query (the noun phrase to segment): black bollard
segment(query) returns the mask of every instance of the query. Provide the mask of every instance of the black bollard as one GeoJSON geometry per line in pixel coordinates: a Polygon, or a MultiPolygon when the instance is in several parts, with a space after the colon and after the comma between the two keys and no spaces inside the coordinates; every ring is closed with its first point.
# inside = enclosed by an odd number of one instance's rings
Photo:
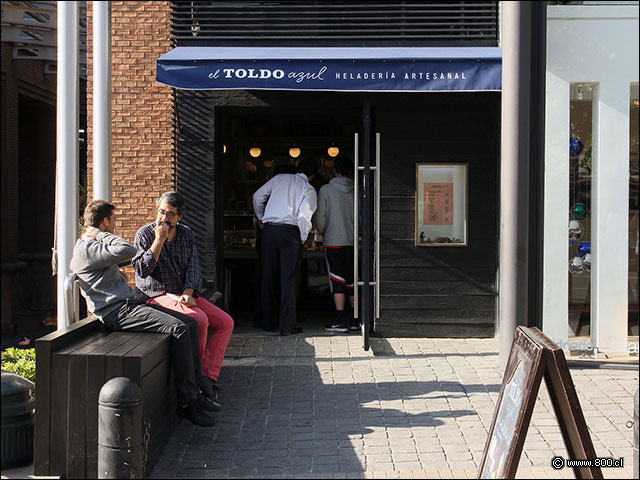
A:
{"type": "Polygon", "coordinates": [[[137,384],[128,378],[118,377],[110,380],[104,384],[99,395],[98,426],[98,479],[126,479],[143,478],[143,452],[142,415],[142,394],[137,384]]]}

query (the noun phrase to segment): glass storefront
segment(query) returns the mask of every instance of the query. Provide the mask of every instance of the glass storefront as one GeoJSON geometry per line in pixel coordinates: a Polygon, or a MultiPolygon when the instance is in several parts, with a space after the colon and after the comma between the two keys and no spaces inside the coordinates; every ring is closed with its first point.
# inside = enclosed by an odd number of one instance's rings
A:
{"type": "Polygon", "coordinates": [[[545,126],[543,331],[557,342],[564,342],[575,355],[592,356],[600,352],[619,355],[638,354],[638,244],[639,240],[638,139],[638,2],[547,2],[547,39],[545,91],[545,126]]]}
{"type": "Polygon", "coordinates": [[[591,203],[593,135],[593,100],[596,86],[588,83],[573,83],[570,87],[570,113],[569,122],[570,126],[569,149],[569,210],[568,214],[569,258],[568,276],[569,292],[569,320],[570,336],[589,336],[591,301],[591,259],[592,207],[591,203]]]}
{"type": "Polygon", "coordinates": [[[639,303],[639,250],[640,246],[639,205],[639,93],[638,83],[630,85],[629,117],[629,236],[628,253],[629,257],[628,280],[628,321],[629,335],[634,337],[637,343],[639,319],[638,307],[639,303]]]}

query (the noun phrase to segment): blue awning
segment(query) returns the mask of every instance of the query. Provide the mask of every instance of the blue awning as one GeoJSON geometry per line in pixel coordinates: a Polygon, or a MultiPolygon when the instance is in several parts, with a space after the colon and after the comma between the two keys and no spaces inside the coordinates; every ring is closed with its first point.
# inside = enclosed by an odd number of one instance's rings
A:
{"type": "Polygon", "coordinates": [[[157,81],[179,89],[226,90],[233,89],[347,91],[501,91],[501,49],[493,47],[406,48],[386,47],[367,48],[313,47],[178,47],[157,59],[157,81]]]}

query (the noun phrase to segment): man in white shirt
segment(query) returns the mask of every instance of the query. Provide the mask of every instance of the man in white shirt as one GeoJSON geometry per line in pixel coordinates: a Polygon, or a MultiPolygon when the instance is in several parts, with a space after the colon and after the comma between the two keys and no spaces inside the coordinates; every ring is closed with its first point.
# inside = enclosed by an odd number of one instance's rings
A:
{"type": "Polygon", "coordinates": [[[315,189],[309,184],[317,172],[318,164],[314,159],[305,158],[300,161],[297,174],[281,174],[273,177],[252,195],[254,211],[263,229],[261,239],[261,264],[262,268],[261,303],[265,330],[276,331],[278,311],[280,315],[279,328],[282,336],[301,333],[303,328],[296,327],[296,307],[301,266],[303,246],[312,227],[312,218],[317,206],[317,197],[315,189]],[[276,298],[276,286],[279,282],[280,288],[280,299],[276,298]]]}

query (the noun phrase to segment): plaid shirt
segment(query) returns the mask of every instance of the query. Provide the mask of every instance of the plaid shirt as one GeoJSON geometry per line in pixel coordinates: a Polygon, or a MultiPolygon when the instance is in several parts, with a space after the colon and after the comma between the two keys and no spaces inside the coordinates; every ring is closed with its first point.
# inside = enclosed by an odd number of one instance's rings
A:
{"type": "Polygon", "coordinates": [[[135,237],[134,245],[138,251],[131,261],[135,274],[136,287],[151,298],[168,293],[181,295],[185,289],[192,288],[196,297],[202,285],[201,272],[197,252],[195,236],[188,226],[180,224],[176,226],[177,232],[172,242],[165,241],[157,263],[150,248],[155,238],[154,228],[156,224],[154,222],[139,229],[135,237]]]}

